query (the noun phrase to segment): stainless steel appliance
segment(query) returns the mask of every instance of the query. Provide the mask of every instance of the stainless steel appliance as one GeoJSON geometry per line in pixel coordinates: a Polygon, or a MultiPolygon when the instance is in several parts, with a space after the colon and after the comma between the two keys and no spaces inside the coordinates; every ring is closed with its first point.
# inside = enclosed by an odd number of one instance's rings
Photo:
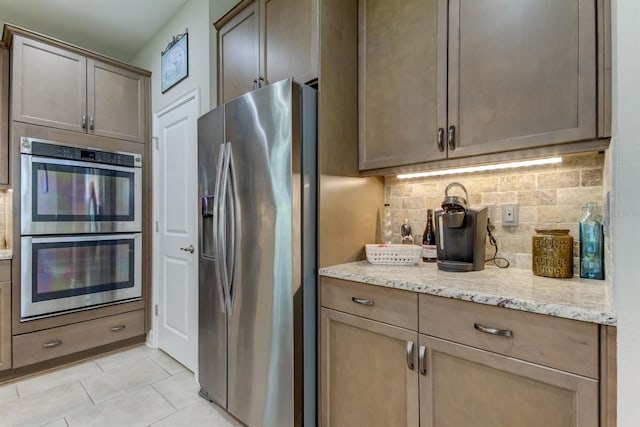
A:
{"type": "Polygon", "coordinates": [[[202,396],[218,403],[239,420],[250,427],[316,426],[316,91],[286,79],[247,94],[211,111],[198,120],[199,195],[201,204],[199,278],[199,379],[202,396]]]}
{"type": "Polygon", "coordinates": [[[141,233],[126,234],[41,237],[22,236],[21,241],[21,320],[31,320],[72,310],[80,310],[116,302],[139,299],[141,295],[141,233]]]}
{"type": "Polygon", "coordinates": [[[445,197],[442,203],[442,208],[435,211],[436,224],[437,264],[440,270],[455,272],[475,271],[484,270],[485,260],[486,235],[488,214],[486,208],[472,209],[467,205],[468,195],[466,189],[462,184],[455,182],[448,185],[445,190],[445,197]],[[449,195],[449,191],[454,187],[458,187],[464,190],[465,197],[449,195]]]}
{"type": "Polygon", "coordinates": [[[42,235],[68,233],[90,233],[141,232],[142,180],[141,168],[142,160],[141,155],[119,152],[108,152],[60,144],[54,142],[23,137],[20,144],[21,158],[21,235],[42,235]]]}

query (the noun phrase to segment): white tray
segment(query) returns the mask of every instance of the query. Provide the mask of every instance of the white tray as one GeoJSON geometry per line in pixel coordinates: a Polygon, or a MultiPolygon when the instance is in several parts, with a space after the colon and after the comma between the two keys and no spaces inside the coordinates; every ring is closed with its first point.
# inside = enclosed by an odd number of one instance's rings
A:
{"type": "Polygon", "coordinates": [[[365,250],[368,262],[372,264],[389,265],[414,265],[421,259],[422,251],[422,247],[417,245],[388,244],[365,244],[365,250]]]}

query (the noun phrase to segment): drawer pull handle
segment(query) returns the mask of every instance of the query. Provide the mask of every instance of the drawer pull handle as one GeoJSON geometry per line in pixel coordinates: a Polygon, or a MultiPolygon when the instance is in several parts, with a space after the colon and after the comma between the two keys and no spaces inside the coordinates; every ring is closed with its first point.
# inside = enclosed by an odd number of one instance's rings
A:
{"type": "Polygon", "coordinates": [[[419,349],[419,370],[420,374],[425,375],[427,374],[426,352],[426,347],[424,346],[420,346],[419,349]]]}
{"type": "Polygon", "coordinates": [[[474,328],[479,331],[485,333],[493,335],[495,335],[507,337],[512,337],[514,333],[510,330],[496,329],[497,328],[486,327],[480,324],[476,323],[474,323],[474,328]]]}
{"type": "Polygon", "coordinates": [[[359,304],[370,306],[374,306],[374,301],[369,299],[365,299],[356,297],[352,297],[352,301],[359,304]]]}
{"type": "Polygon", "coordinates": [[[123,330],[126,328],[126,325],[121,325],[119,326],[114,326],[110,327],[110,331],[113,332],[115,332],[123,330]]]}
{"type": "Polygon", "coordinates": [[[43,344],[42,347],[45,348],[52,348],[60,346],[62,343],[62,341],[60,340],[55,340],[43,344]]]}
{"type": "Polygon", "coordinates": [[[412,341],[407,341],[406,353],[407,365],[410,370],[414,370],[414,355],[413,357],[414,342],[412,341]]]}

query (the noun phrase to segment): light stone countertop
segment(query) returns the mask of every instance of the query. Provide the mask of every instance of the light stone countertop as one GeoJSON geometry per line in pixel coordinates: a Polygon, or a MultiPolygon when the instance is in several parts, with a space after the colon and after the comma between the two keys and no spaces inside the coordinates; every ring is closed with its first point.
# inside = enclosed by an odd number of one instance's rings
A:
{"type": "Polygon", "coordinates": [[[0,249],[0,260],[3,260],[12,259],[12,250],[10,249],[0,249]]]}
{"type": "Polygon", "coordinates": [[[546,278],[533,275],[530,270],[510,268],[504,269],[488,266],[482,271],[458,273],[440,271],[435,264],[421,262],[414,266],[373,265],[366,261],[356,262],[321,268],[319,274],[324,276],[445,297],[520,310],[530,312],[607,325],[616,325],[616,318],[611,306],[608,283],[604,281],[575,278],[565,279],[546,278]]]}

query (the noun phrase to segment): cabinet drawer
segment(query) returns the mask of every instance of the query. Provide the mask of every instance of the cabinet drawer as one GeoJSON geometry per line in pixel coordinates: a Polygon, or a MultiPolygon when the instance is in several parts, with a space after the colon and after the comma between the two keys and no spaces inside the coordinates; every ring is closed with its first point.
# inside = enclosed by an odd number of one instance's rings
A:
{"type": "Polygon", "coordinates": [[[598,378],[598,325],[566,319],[469,302],[421,294],[419,298],[419,329],[421,333],[498,353],[593,378],[598,378]],[[511,336],[498,335],[494,333],[510,331],[511,336]]]}
{"type": "Polygon", "coordinates": [[[81,351],[133,337],[144,334],[144,310],[138,310],[117,315],[26,334],[13,337],[13,367],[16,368],[81,351]]]}
{"type": "Polygon", "coordinates": [[[331,278],[321,277],[321,305],[326,307],[413,330],[417,330],[418,320],[418,313],[417,294],[411,292],[331,278]]]}

